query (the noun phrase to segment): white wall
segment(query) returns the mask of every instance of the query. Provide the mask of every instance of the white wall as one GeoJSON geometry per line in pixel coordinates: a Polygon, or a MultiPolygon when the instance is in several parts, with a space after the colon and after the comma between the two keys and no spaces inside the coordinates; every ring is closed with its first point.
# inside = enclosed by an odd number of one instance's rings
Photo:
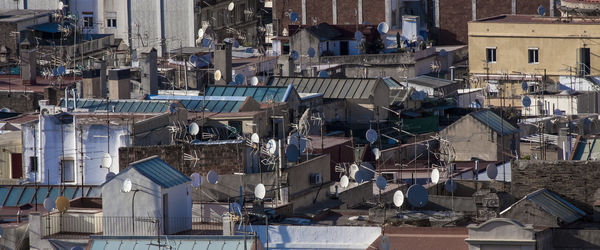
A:
{"type": "Polygon", "coordinates": [[[548,95],[544,96],[529,96],[531,100],[531,107],[525,107],[521,110],[523,115],[532,116],[536,116],[541,115],[542,110],[546,111],[548,115],[552,115],[555,109],[559,109],[563,111],[563,114],[567,115],[578,114],[578,96],[576,95],[571,96],[567,95],[548,95]]]}
{"type": "Polygon", "coordinates": [[[24,2],[26,1],[27,3],[27,9],[29,9],[36,10],[34,9],[43,10],[53,10],[58,9],[58,0],[3,0],[4,1],[0,1],[0,9],[4,10],[13,9],[24,9],[24,2]]]}
{"type": "Polygon", "coordinates": [[[77,0],[71,2],[71,6],[69,6],[72,12],[76,13],[78,20],[78,24],[81,28],[83,25],[83,16],[84,18],[83,12],[93,12],[93,29],[84,29],[84,33],[88,33],[93,34],[100,33],[101,29],[105,22],[102,19],[102,15],[100,15],[101,9],[98,8],[101,1],[77,0]]]}
{"type": "Polygon", "coordinates": [[[162,194],[168,194],[168,215],[170,218],[168,223],[169,227],[168,233],[170,234],[187,230],[191,229],[192,206],[190,184],[188,181],[188,183],[182,184],[163,190],[162,194]]]}
{"type": "MultiPolygon", "coordinates": [[[[274,249],[288,249],[295,248],[318,249],[368,249],[370,244],[374,242],[381,234],[381,227],[344,226],[343,227],[327,226],[269,226],[269,248],[274,249]]],[[[266,246],[266,226],[262,225],[258,225],[246,230],[256,232],[264,246],[266,246]]]]}

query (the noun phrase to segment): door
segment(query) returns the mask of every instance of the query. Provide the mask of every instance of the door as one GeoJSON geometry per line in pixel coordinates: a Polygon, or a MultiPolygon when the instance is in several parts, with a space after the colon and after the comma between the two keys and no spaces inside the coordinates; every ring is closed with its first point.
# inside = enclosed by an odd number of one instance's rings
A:
{"type": "Polygon", "coordinates": [[[340,44],[340,55],[348,55],[349,53],[349,45],[348,41],[341,41],[340,44]]]}
{"type": "Polygon", "coordinates": [[[168,209],[168,194],[164,194],[163,197],[163,234],[169,234],[169,230],[168,209]]]}
{"type": "Polygon", "coordinates": [[[11,156],[11,178],[16,179],[21,178],[23,173],[22,168],[22,154],[20,153],[12,153],[11,156]]]}

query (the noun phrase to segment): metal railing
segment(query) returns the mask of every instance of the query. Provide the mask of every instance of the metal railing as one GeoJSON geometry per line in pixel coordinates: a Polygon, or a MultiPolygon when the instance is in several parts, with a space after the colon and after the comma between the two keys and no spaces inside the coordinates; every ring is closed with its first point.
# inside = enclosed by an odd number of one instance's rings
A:
{"type": "Polygon", "coordinates": [[[100,214],[56,214],[44,215],[40,219],[41,225],[41,231],[40,233],[43,238],[55,238],[72,239],[87,238],[91,235],[129,235],[148,236],[169,234],[192,235],[222,235],[222,221],[220,218],[209,221],[200,217],[168,217],[164,218],[150,217],[114,217],[104,216],[100,214]]]}

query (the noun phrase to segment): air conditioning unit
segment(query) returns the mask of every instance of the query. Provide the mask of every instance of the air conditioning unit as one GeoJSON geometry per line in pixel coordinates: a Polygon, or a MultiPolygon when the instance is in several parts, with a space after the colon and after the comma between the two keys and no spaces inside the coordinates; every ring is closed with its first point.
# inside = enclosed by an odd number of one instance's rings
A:
{"type": "Polygon", "coordinates": [[[310,175],[310,184],[314,185],[318,185],[322,184],[322,177],[321,173],[315,173],[310,175]]]}

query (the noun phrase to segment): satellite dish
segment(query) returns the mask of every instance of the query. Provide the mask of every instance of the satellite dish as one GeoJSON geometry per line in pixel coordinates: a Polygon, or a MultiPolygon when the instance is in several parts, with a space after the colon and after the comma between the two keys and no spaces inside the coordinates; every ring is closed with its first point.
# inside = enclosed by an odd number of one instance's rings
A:
{"type": "Polygon", "coordinates": [[[376,160],[380,160],[379,159],[381,155],[381,151],[377,148],[373,148],[372,151],[374,155],[376,160]]]}
{"type": "Polygon", "coordinates": [[[298,161],[299,155],[299,150],[297,146],[292,144],[291,144],[287,146],[286,151],[286,157],[289,163],[290,162],[294,162],[298,161]]]}
{"type": "Polygon", "coordinates": [[[260,183],[255,187],[254,192],[255,197],[259,199],[263,199],[265,197],[266,191],[265,186],[261,183],[260,183]]]}
{"type": "Polygon", "coordinates": [[[366,162],[361,162],[360,166],[360,171],[364,171],[364,176],[366,180],[370,180],[374,178],[374,168],[370,163],[366,162]]]}
{"type": "Polygon", "coordinates": [[[377,132],[373,129],[368,129],[366,133],[366,137],[367,141],[371,142],[369,143],[374,143],[377,139],[377,132]]]}
{"type": "Polygon", "coordinates": [[[343,175],[340,180],[340,185],[343,189],[344,188],[348,187],[349,183],[349,179],[348,176],[344,175],[343,175]]]}
{"type": "Polygon", "coordinates": [[[531,106],[531,100],[528,96],[524,96],[522,99],[522,104],[524,107],[528,107],[531,106]]]}
{"type": "Polygon", "coordinates": [[[358,31],[357,30],[354,34],[354,38],[357,42],[358,41],[362,40],[363,35],[362,32],[358,31]]]}
{"type": "Polygon", "coordinates": [[[246,48],[245,53],[254,53],[254,48],[246,48]]]}
{"type": "Polygon", "coordinates": [[[246,82],[246,77],[242,74],[236,74],[234,80],[237,85],[244,85],[246,82]]]}
{"type": "Polygon", "coordinates": [[[451,179],[447,179],[444,185],[446,190],[447,191],[452,193],[456,191],[457,187],[457,186],[456,182],[451,179]]]}
{"type": "Polygon", "coordinates": [[[380,34],[386,34],[389,30],[389,25],[386,23],[384,22],[380,22],[377,28],[377,29],[380,34]]]}
{"type": "Polygon", "coordinates": [[[122,187],[122,191],[126,193],[130,192],[132,189],[132,185],[133,185],[131,180],[128,178],[123,182],[122,187]]]}
{"type": "Polygon", "coordinates": [[[59,1],[58,4],[58,9],[61,10],[64,8],[64,3],[61,1],[59,1]]]}
{"type": "Polygon", "coordinates": [[[546,10],[544,6],[540,5],[537,9],[537,11],[538,15],[543,16],[546,14],[546,10]]]}
{"type": "Polygon", "coordinates": [[[394,205],[397,207],[401,207],[404,201],[404,194],[399,190],[394,193],[393,198],[394,205]]]}
{"type": "Polygon", "coordinates": [[[276,155],[277,153],[277,144],[275,140],[271,139],[267,142],[266,149],[267,147],[267,152],[271,155],[276,155]]]}
{"type": "Polygon", "coordinates": [[[350,177],[356,180],[355,175],[359,170],[359,169],[358,165],[354,164],[353,163],[350,167],[350,177]]]}
{"type": "Polygon", "coordinates": [[[194,122],[190,124],[189,129],[188,129],[190,134],[194,136],[198,134],[199,133],[199,129],[200,129],[198,124],[194,122]]]}
{"type": "Polygon", "coordinates": [[[45,198],[43,203],[44,209],[49,212],[50,212],[56,208],[56,201],[54,199],[50,198],[45,198]]]}
{"type": "Polygon", "coordinates": [[[380,249],[385,250],[389,250],[390,248],[390,240],[388,236],[387,235],[383,235],[380,240],[380,249]]]}
{"type": "Polygon", "coordinates": [[[310,47],[307,52],[308,56],[311,58],[313,58],[315,56],[316,52],[314,48],[310,47]]]}
{"type": "Polygon", "coordinates": [[[204,31],[201,27],[198,31],[198,32],[197,36],[198,34],[198,39],[202,39],[204,35],[204,31]]]}
{"type": "Polygon", "coordinates": [[[554,111],[554,115],[561,116],[562,115],[562,111],[559,109],[555,109],[554,111]]]}
{"type": "Polygon", "coordinates": [[[498,172],[497,166],[495,164],[491,163],[487,165],[486,169],[487,175],[490,179],[494,179],[495,180],[497,176],[498,172]]]}
{"type": "Polygon", "coordinates": [[[297,51],[293,50],[292,49],[291,56],[292,60],[294,60],[294,61],[298,59],[299,55],[297,51]]]}
{"type": "Polygon", "coordinates": [[[318,72],[318,77],[325,78],[329,77],[329,73],[326,71],[323,70],[318,72]]]}
{"type": "Polygon", "coordinates": [[[191,174],[192,183],[192,187],[196,188],[200,186],[201,184],[201,180],[202,176],[198,173],[195,173],[191,174]]]}
{"type": "Polygon", "coordinates": [[[56,208],[62,213],[68,210],[70,206],[70,203],[68,199],[64,196],[59,196],[56,200],[56,208]]]}
{"type": "Polygon", "coordinates": [[[254,76],[250,78],[250,84],[253,86],[257,86],[259,82],[259,81],[258,77],[254,76]]]}
{"type": "Polygon", "coordinates": [[[298,21],[299,17],[298,13],[295,12],[291,12],[289,15],[291,22],[295,22],[298,21]]]}
{"type": "Polygon", "coordinates": [[[431,180],[433,184],[437,184],[439,181],[440,177],[440,173],[438,169],[436,168],[435,167],[432,171],[431,176],[431,180]]]}
{"type": "Polygon", "coordinates": [[[257,133],[253,133],[251,136],[251,142],[257,144],[260,142],[260,138],[258,134],[257,133]]]}
{"type": "Polygon", "coordinates": [[[231,12],[232,11],[233,11],[235,7],[235,3],[233,1],[229,3],[227,7],[227,10],[231,12]]]}
{"type": "Polygon", "coordinates": [[[211,43],[211,40],[207,38],[203,38],[201,42],[203,47],[207,48],[210,47],[211,43]]]}
{"type": "Polygon", "coordinates": [[[412,184],[414,185],[410,186],[407,192],[407,197],[409,204],[410,204],[414,207],[423,207],[427,204],[428,200],[428,193],[426,189],[422,186],[418,184],[412,184]]]}
{"type": "Polygon", "coordinates": [[[214,79],[217,81],[221,80],[222,74],[220,70],[216,70],[214,74],[214,79]]]}
{"type": "Polygon", "coordinates": [[[445,49],[441,49],[439,53],[440,56],[442,57],[446,57],[448,53],[447,52],[445,49]]]}
{"type": "Polygon", "coordinates": [[[383,178],[383,176],[381,176],[381,175],[376,178],[376,185],[380,190],[384,190],[385,189],[387,185],[387,181],[384,176],[383,178]]]}
{"type": "Polygon", "coordinates": [[[105,179],[106,179],[106,183],[107,182],[114,178],[116,175],[114,172],[110,172],[108,174],[107,172],[105,179]]]}
{"type": "Polygon", "coordinates": [[[371,178],[367,178],[367,175],[366,170],[360,170],[356,172],[354,176],[355,181],[360,184],[364,182],[369,180],[371,178]]]}
{"type": "Polygon", "coordinates": [[[528,89],[528,85],[527,82],[524,81],[522,82],[521,83],[522,90],[526,91],[528,89]]]}
{"type": "Polygon", "coordinates": [[[210,170],[207,175],[207,179],[210,184],[217,184],[218,182],[219,177],[217,173],[215,171],[211,170],[210,170]]]}
{"type": "Polygon", "coordinates": [[[112,158],[110,154],[109,153],[105,153],[102,158],[102,161],[101,166],[104,168],[110,168],[112,164],[112,158]]]}
{"type": "Polygon", "coordinates": [[[235,214],[240,215],[241,213],[241,209],[242,209],[240,204],[236,202],[232,202],[234,203],[230,203],[230,210],[235,214]]]}

